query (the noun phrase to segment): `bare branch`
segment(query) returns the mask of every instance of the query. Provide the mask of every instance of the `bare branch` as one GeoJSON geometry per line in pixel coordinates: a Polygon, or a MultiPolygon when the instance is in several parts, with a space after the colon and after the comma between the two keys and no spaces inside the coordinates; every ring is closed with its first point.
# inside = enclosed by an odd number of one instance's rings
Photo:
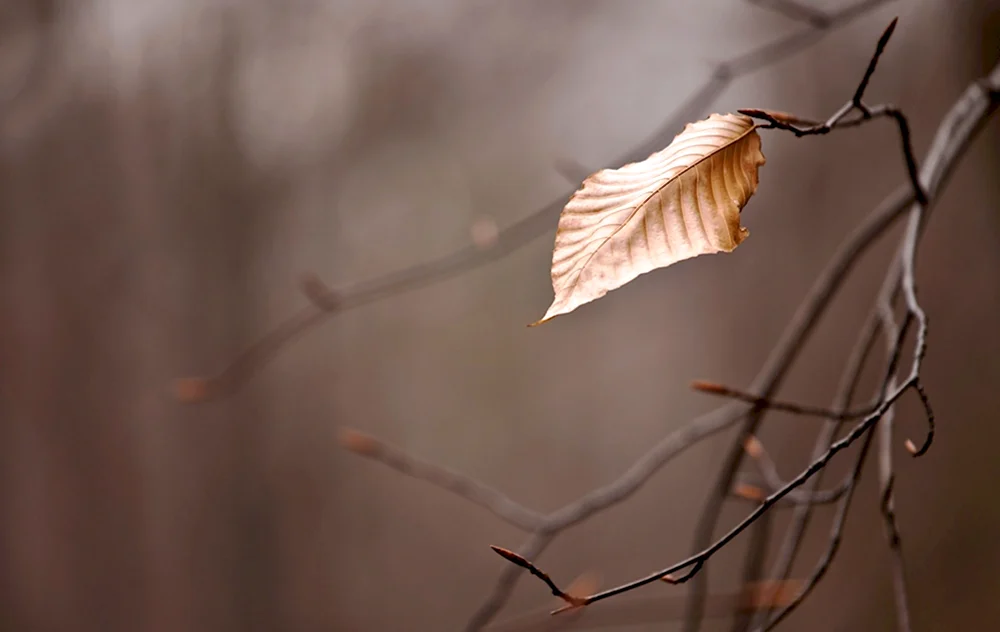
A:
{"type": "Polygon", "coordinates": [[[874,73],[880,58],[897,25],[898,18],[894,18],[880,37],[876,45],[876,49],[856,90],[851,100],[853,107],[864,109],[862,101],[864,95],[871,78],[874,73]]]}
{"type": "Polygon", "coordinates": [[[465,475],[418,459],[397,448],[370,436],[351,429],[343,429],[339,440],[344,448],[354,453],[377,461],[402,473],[438,486],[490,511],[499,518],[524,531],[531,532],[538,530],[544,525],[544,516],[513,501],[498,491],[465,475]]]}
{"type": "Polygon", "coordinates": [[[787,402],[761,397],[757,395],[712,382],[699,380],[692,383],[692,388],[705,393],[742,401],[752,405],[756,408],[790,413],[805,416],[810,416],[839,421],[844,421],[856,419],[869,415],[875,410],[876,404],[870,405],[863,409],[842,411],[787,402]]]}
{"type": "MultiPolygon", "coordinates": [[[[768,487],[767,491],[756,500],[761,501],[767,496],[786,486],[787,482],[782,479],[773,460],[769,455],[761,442],[755,437],[749,437],[744,444],[744,448],[747,454],[756,464],[768,487]]],[[[792,505],[805,504],[825,504],[834,502],[844,494],[850,481],[846,481],[834,489],[820,491],[806,490],[796,490],[790,493],[786,498],[792,505]]]]}
{"type": "Polygon", "coordinates": [[[805,23],[815,28],[820,29],[826,28],[832,19],[826,14],[808,5],[798,3],[793,0],[749,0],[750,3],[781,14],[791,19],[805,23]]]}
{"type": "MultiPolygon", "coordinates": [[[[797,597],[773,619],[767,627],[768,630],[789,614],[802,602],[826,571],[839,547],[840,535],[871,441],[871,433],[863,444],[848,480],[848,487],[839,504],[830,536],[827,550],[797,597]]],[[[847,361],[837,389],[832,408],[838,410],[849,406],[860,383],[861,375],[873,348],[884,321],[876,308],[868,318],[847,361]]],[[[787,578],[799,550],[801,540],[812,514],[812,506],[798,506],[793,515],[792,520],[770,576],[778,578],[787,578]]],[[[811,458],[816,459],[827,450],[843,422],[833,420],[826,423],[817,439],[811,458]]],[[[802,491],[811,491],[819,486],[823,473],[820,472],[802,491]]],[[[752,626],[765,623],[767,616],[757,616],[752,626]]],[[[894,284],[886,283],[881,294],[892,291],[894,284]]],[[[887,338],[895,338],[893,334],[886,334],[887,338]]]]}
{"type": "MultiPolygon", "coordinates": [[[[675,594],[657,597],[624,598],[589,608],[576,610],[554,618],[548,609],[528,613],[487,627],[487,632],[553,632],[557,630],[575,630],[609,628],[656,623],[681,618],[684,611],[684,598],[675,594]]],[[[758,582],[732,594],[711,595],[707,602],[706,616],[716,618],[730,617],[733,612],[755,612],[767,608],[780,608],[789,603],[800,590],[803,582],[798,580],[789,580],[782,582],[758,582]]]]}

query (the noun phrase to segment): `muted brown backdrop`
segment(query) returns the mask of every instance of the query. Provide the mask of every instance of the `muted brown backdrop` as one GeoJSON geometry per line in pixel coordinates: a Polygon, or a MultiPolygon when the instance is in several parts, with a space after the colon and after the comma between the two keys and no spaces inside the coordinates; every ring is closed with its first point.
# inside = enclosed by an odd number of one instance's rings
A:
{"type": "MultiPolygon", "coordinates": [[[[565,156],[596,170],[653,131],[700,83],[715,63],[803,27],[786,18],[737,0],[610,2],[95,0],[5,0],[0,12],[0,629],[22,631],[455,630],[475,608],[504,564],[486,545],[517,545],[521,535],[463,501],[338,450],[337,427],[355,425],[438,463],[470,473],[540,511],[555,508],[618,475],[653,442],[716,403],[686,390],[692,377],[746,385],[820,268],[847,231],[905,176],[889,124],[812,140],[767,134],[760,190],[743,214],[752,237],[731,256],[708,257],[642,278],[605,299],[538,329],[525,329],[548,306],[551,232],[491,266],[343,314],[289,348],[235,396],[192,408],[171,401],[171,378],[214,371],[303,302],[295,284],[302,271],[316,271],[336,288],[460,249],[478,220],[507,226],[569,189],[552,164],[565,156]]],[[[999,532],[1000,232],[997,123],[972,146],[933,216],[919,261],[920,289],[932,326],[925,378],[940,420],[939,440],[925,460],[899,459],[898,505],[918,630],[988,630],[1000,625],[999,532]]],[[[1000,25],[998,3],[898,0],[768,70],[741,78],[722,94],[712,111],[756,105],[822,117],[849,95],[880,31],[894,14],[902,20],[868,95],[872,101],[894,101],[909,113],[918,152],[925,151],[938,120],[966,85],[997,59],[1000,25]]],[[[545,567],[562,579],[592,568],[616,583],[686,555],[693,525],[727,443],[721,436],[677,459],[629,502],[565,534],[544,556],[545,567]]],[[[868,476],[850,520],[842,555],[816,594],[786,626],[793,630],[885,630],[891,623],[890,584],[874,483],[868,476]]],[[[853,278],[782,393],[791,399],[825,402],[892,248],[887,241],[853,278]]],[[[788,475],[804,464],[811,437],[805,422],[776,419],[764,435],[788,475]]],[[[713,588],[734,589],[742,540],[711,562],[713,588]]],[[[551,604],[542,586],[527,581],[517,588],[509,613],[551,604]]],[[[922,432],[911,401],[902,407],[901,433],[922,432]]],[[[815,532],[804,559],[815,557],[824,538],[815,532]]]]}

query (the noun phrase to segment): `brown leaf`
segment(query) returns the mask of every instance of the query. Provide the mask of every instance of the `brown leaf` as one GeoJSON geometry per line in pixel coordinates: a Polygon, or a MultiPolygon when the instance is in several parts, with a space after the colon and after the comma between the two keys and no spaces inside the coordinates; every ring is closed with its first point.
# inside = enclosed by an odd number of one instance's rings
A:
{"type": "Polygon", "coordinates": [[[667,148],[641,162],[628,164],[619,169],[605,169],[587,178],[565,207],[561,215],[556,236],[551,273],[555,299],[545,315],[536,325],[571,311],[631,281],[639,275],[702,254],[732,251],[749,233],[740,224],[740,211],[758,187],[758,168],[765,162],[753,119],[737,114],[713,114],[707,119],[688,125],[667,148]]]}

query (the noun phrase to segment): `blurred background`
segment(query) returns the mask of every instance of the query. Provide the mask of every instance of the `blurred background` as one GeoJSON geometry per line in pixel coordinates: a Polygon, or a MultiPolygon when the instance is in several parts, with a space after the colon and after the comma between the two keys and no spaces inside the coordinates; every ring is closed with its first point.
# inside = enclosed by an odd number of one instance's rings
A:
{"type": "MultiPolygon", "coordinates": [[[[761,187],[742,215],[752,235],[733,255],[701,258],[650,275],[542,328],[526,329],[551,302],[549,268],[557,211],[536,239],[490,265],[342,313],[293,343],[234,394],[192,407],[172,400],[171,379],[217,372],[262,334],[305,304],[297,282],[310,271],[338,289],[455,252],[574,190],[554,165],[570,160],[591,171],[609,165],[660,127],[723,61],[809,27],[787,16],[741,0],[488,2],[452,0],[4,0],[0,14],[0,629],[16,631],[457,630],[484,599],[505,563],[487,545],[518,546],[524,536],[472,504],[339,449],[337,429],[352,425],[436,463],[468,473],[539,511],[553,510],[619,475],[653,443],[718,402],[688,390],[694,377],[747,385],[825,261],[853,226],[905,177],[894,128],[887,123],[808,140],[765,132],[761,187]]],[[[920,292],[932,326],[924,379],[939,418],[939,438],[926,458],[914,462],[900,449],[897,501],[916,629],[993,629],[999,621],[1000,385],[1000,128],[995,120],[969,149],[933,215],[919,257],[920,292]]],[[[812,47],[735,81],[701,114],[762,106],[823,119],[851,95],[881,31],[895,14],[901,20],[868,93],[869,102],[893,101],[908,113],[918,154],[923,155],[941,117],[971,80],[993,66],[1000,52],[1000,1],[897,0],[833,30],[812,47]]],[[[632,499],[563,534],[540,561],[558,580],[597,570],[608,586],[664,566],[689,553],[695,523],[732,435],[707,440],[671,463],[632,499]]],[[[785,630],[886,630],[893,624],[891,585],[873,466],[869,467],[850,517],[840,558],[785,630]]],[[[781,392],[786,399],[826,403],[900,233],[863,259],[781,392]]],[[[805,465],[816,428],[810,420],[773,417],[762,437],[788,477],[805,465]]],[[[745,537],[710,563],[713,591],[737,589],[745,537]]],[[[521,581],[501,618],[553,603],[536,581],[521,581]]],[[[805,573],[824,546],[831,509],[819,509],[798,573],[805,573]]],[[[899,409],[899,439],[923,432],[918,409],[909,400],[899,409]]],[[[816,0],[802,3],[832,13],[847,2],[816,0]]],[[[730,526],[748,510],[735,502],[721,522],[730,526]]],[[[682,595],[686,589],[660,586],[645,594],[682,595]]]]}

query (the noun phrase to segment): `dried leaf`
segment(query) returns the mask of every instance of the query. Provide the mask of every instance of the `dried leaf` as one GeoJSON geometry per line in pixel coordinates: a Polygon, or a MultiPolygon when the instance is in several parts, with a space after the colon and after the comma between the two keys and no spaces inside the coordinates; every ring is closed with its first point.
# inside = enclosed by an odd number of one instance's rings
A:
{"type": "Polygon", "coordinates": [[[758,187],[758,167],[765,163],[754,121],[745,115],[713,114],[707,119],[688,125],[667,148],[641,162],[628,164],[619,169],[605,169],[589,177],[568,202],[561,215],[556,236],[551,273],[555,299],[545,315],[536,325],[571,311],[631,281],[639,275],[702,254],[732,251],[749,233],[740,224],[740,211],[758,187]]]}

